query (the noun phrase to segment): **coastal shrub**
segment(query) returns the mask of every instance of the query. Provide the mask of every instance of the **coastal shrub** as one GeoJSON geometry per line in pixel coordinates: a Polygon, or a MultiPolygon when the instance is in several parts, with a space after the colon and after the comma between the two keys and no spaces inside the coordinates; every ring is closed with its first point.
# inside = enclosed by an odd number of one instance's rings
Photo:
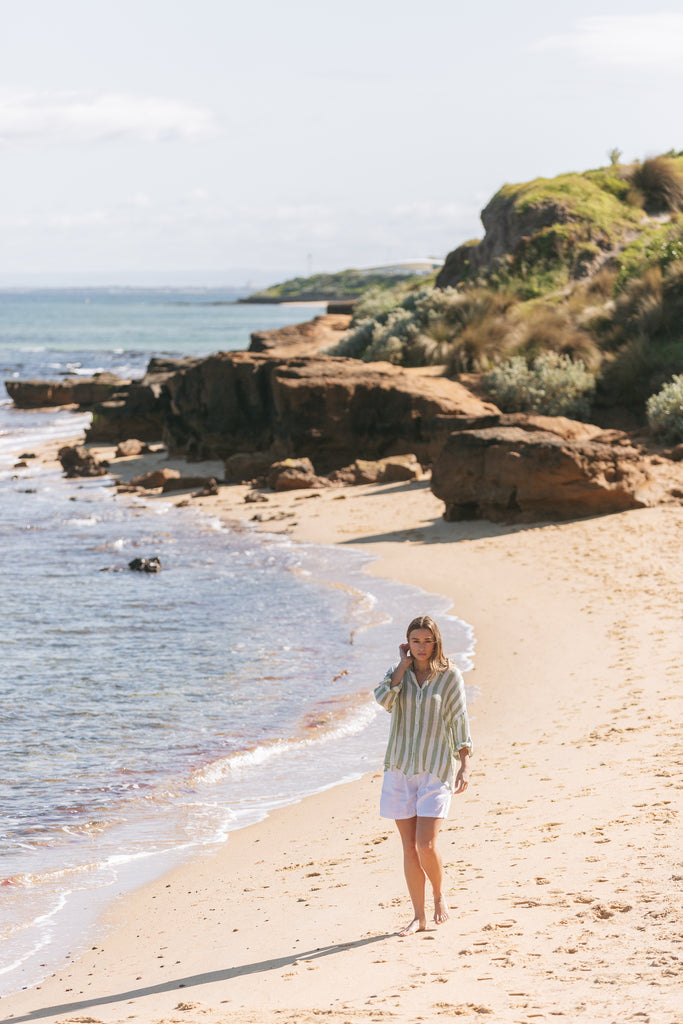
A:
{"type": "Polygon", "coordinates": [[[418,335],[408,349],[409,365],[419,365],[422,361],[426,337],[434,343],[431,362],[445,365],[448,373],[479,372],[498,362],[504,352],[505,338],[510,328],[505,316],[516,300],[514,294],[504,290],[474,287],[437,290],[416,300],[414,315],[419,328],[418,335]]]}
{"type": "Polygon", "coordinates": [[[657,224],[643,230],[639,236],[623,249],[618,258],[619,274],[615,291],[619,293],[625,289],[632,278],[642,276],[650,266],[657,266],[664,270],[677,261],[683,259],[683,224],[679,215],[669,225],[657,224]]]}
{"type": "Polygon", "coordinates": [[[564,415],[579,419],[588,417],[591,399],[595,385],[595,377],[582,362],[555,352],[549,352],[538,356],[529,364],[523,356],[517,355],[487,373],[483,379],[484,387],[501,409],[507,412],[529,411],[551,416],[564,415]]]}
{"type": "Polygon", "coordinates": [[[633,278],[616,302],[611,325],[603,342],[605,350],[611,353],[605,362],[598,384],[598,395],[602,405],[617,404],[627,406],[643,417],[647,399],[675,374],[683,373],[683,260],[676,260],[663,271],[659,266],[651,266],[642,277],[633,278]]]}
{"type": "Polygon", "coordinates": [[[411,312],[399,306],[381,314],[374,318],[367,318],[357,323],[329,353],[338,356],[348,356],[366,361],[386,360],[399,365],[404,362],[405,346],[408,337],[417,330],[413,328],[411,312]]]}
{"type": "Polygon", "coordinates": [[[676,159],[663,155],[646,159],[632,168],[629,176],[631,187],[644,197],[644,208],[649,214],[683,211],[683,174],[676,159]]]}
{"type": "Polygon", "coordinates": [[[650,334],[656,331],[661,319],[663,292],[663,276],[661,268],[656,265],[651,265],[640,275],[631,279],[627,286],[619,296],[615,304],[613,315],[613,322],[618,340],[627,340],[628,334],[632,338],[637,335],[650,334]]]}
{"type": "Polygon", "coordinates": [[[436,272],[432,275],[416,277],[401,280],[392,287],[374,286],[367,289],[355,303],[353,313],[352,326],[368,318],[376,318],[403,304],[410,295],[422,292],[433,287],[436,272]]]}
{"type": "Polygon", "coordinates": [[[673,443],[683,442],[683,374],[679,374],[663,385],[661,389],[647,400],[646,408],[647,418],[653,432],[664,440],[673,443]]]}
{"type": "Polygon", "coordinates": [[[509,328],[504,316],[516,300],[513,293],[473,287],[462,290],[452,288],[440,289],[432,288],[409,294],[399,306],[357,323],[329,353],[335,355],[350,356],[368,361],[384,359],[404,366],[445,365],[448,372],[482,371],[501,358],[505,336],[509,328]]]}
{"type": "Polygon", "coordinates": [[[371,346],[376,320],[369,318],[358,322],[349,330],[345,333],[340,341],[326,350],[326,354],[336,356],[342,356],[351,358],[362,359],[366,350],[371,346]]]}
{"type": "Polygon", "coordinates": [[[621,342],[640,335],[649,335],[656,341],[668,341],[680,339],[683,334],[683,259],[679,259],[663,267],[659,265],[652,265],[640,276],[632,279],[615,303],[613,315],[615,347],[621,342]]]}
{"type": "Polygon", "coordinates": [[[599,366],[601,359],[599,348],[590,332],[578,326],[568,303],[558,304],[543,303],[532,305],[521,322],[516,341],[516,354],[523,355],[528,363],[542,353],[553,352],[581,362],[590,368],[595,369],[599,366]]]}
{"type": "Polygon", "coordinates": [[[618,276],[616,268],[611,264],[602,267],[598,272],[577,283],[567,297],[567,306],[573,317],[578,321],[586,320],[593,313],[597,311],[604,312],[605,304],[611,301],[614,295],[618,276]]]}
{"type": "Polygon", "coordinates": [[[509,299],[500,294],[500,303],[493,301],[466,325],[449,348],[445,362],[447,374],[453,375],[469,372],[483,372],[502,360],[510,352],[514,334],[514,317],[508,316],[511,304],[509,299]]]}
{"type": "Polygon", "coordinates": [[[598,383],[598,389],[602,404],[626,406],[642,417],[645,412],[646,403],[650,396],[661,388],[664,382],[674,374],[683,372],[683,340],[656,343],[651,337],[643,335],[631,339],[612,361],[607,362],[598,383]]]}
{"type": "Polygon", "coordinates": [[[373,319],[399,305],[404,297],[404,293],[397,297],[397,289],[385,289],[374,287],[367,290],[354,304],[352,324],[356,324],[367,319],[373,319]]]}

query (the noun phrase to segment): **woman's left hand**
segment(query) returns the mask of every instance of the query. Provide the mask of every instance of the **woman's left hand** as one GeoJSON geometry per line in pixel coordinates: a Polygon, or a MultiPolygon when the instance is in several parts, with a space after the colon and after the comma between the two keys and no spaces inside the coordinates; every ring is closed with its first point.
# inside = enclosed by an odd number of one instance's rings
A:
{"type": "Polygon", "coordinates": [[[459,794],[465,792],[468,787],[469,781],[469,768],[461,767],[458,772],[456,777],[454,791],[455,794],[459,794]]]}

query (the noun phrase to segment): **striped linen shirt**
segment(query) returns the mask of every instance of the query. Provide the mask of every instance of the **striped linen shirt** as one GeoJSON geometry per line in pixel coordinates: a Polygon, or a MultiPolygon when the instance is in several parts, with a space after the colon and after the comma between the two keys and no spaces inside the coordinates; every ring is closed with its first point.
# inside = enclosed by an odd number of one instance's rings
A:
{"type": "Polygon", "coordinates": [[[398,770],[409,776],[429,771],[453,790],[455,781],[457,752],[464,747],[473,750],[467,713],[464,682],[459,669],[449,661],[448,667],[434,675],[420,687],[411,668],[407,669],[402,679],[395,687],[391,688],[391,678],[394,668],[389,669],[383,680],[374,690],[375,698],[391,715],[390,734],[384,762],[384,770],[398,770]]]}

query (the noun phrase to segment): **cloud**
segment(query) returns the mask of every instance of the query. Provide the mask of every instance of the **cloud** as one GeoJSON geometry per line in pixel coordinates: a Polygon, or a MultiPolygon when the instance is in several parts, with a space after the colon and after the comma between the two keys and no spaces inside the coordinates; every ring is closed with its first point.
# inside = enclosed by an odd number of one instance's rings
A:
{"type": "Polygon", "coordinates": [[[218,133],[218,127],[211,111],[184,101],[117,93],[90,95],[74,93],[0,93],[0,140],[53,144],[102,142],[120,139],[150,143],[171,140],[198,141],[213,137],[218,133]]]}
{"type": "Polygon", "coordinates": [[[428,200],[423,200],[415,202],[396,205],[390,211],[390,216],[397,220],[413,221],[431,225],[451,222],[478,216],[479,208],[466,203],[445,202],[439,203],[428,200]]]}
{"type": "Polygon", "coordinates": [[[625,66],[670,65],[680,69],[683,65],[683,14],[667,12],[634,15],[592,16],[579,20],[574,30],[565,34],[544,38],[532,47],[537,51],[565,50],[591,62],[625,66]]]}

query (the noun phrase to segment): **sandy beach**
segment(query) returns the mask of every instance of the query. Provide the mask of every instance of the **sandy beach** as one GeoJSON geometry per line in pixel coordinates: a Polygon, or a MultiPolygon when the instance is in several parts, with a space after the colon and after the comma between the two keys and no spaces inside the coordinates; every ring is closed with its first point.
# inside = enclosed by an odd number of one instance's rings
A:
{"type": "MultiPolygon", "coordinates": [[[[451,920],[404,939],[395,933],[412,915],[402,874],[400,844],[392,825],[377,816],[382,767],[357,781],[317,794],[229,837],[225,844],[116,903],[101,924],[100,936],[85,955],[69,959],[38,987],[0,1000],[2,1020],[82,1022],[196,1022],[232,1024],[443,1020],[511,1022],[549,1020],[675,1024],[683,1021],[683,850],[679,820],[683,806],[683,742],[681,738],[683,639],[683,509],[674,505],[561,524],[505,527],[484,522],[447,523],[426,479],[404,484],[289,492],[256,504],[245,504],[245,486],[223,487],[217,496],[190,500],[231,521],[261,517],[257,527],[307,542],[354,546],[375,556],[369,570],[449,597],[453,612],[473,625],[477,639],[474,670],[466,678],[480,693],[470,710],[476,754],[468,794],[455,799],[443,837],[451,920]]],[[[159,465],[177,465],[187,474],[221,473],[221,466],[173,463],[160,454],[117,461],[112,469],[124,479],[159,465]]],[[[52,459],[58,445],[50,445],[41,454],[52,459]]],[[[422,609],[405,608],[405,622],[422,609]]]]}

